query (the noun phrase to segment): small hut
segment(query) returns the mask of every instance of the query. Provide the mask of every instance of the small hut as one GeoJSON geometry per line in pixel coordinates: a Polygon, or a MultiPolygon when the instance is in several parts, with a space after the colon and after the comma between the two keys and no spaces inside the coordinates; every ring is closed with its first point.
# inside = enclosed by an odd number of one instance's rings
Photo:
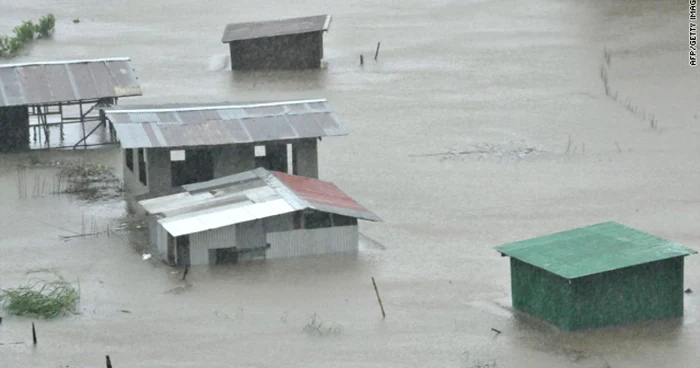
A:
{"type": "Polygon", "coordinates": [[[323,49],[323,33],[328,30],[331,20],[331,15],[319,15],[315,16],[266,21],[227,24],[221,42],[229,44],[232,70],[258,69],[309,69],[320,68],[324,54],[323,49]]]}
{"type": "Polygon", "coordinates": [[[504,256],[510,256],[512,298],[513,308],[537,317],[565,330],[585,329],[683,316],[683,301],[684,257],[698,252],[674,243],[613,222],[609,222],[503,245],[495,248],[504,256]]]}
{"type": "Polygon", "coordinates": [[[331,183],[309,178],[258,168],[253,170],[205,182],[187,185],[172,189],[170,194],[152,198],[142,198],[139,203],[150,217],[149,234],[151,247],[172,263],[182,266],[193,265],[236,263],[240,261],[282,258],[344,252],[357,252],[359,243],[358,220],[381,221],[378,217],[355,201],[331,183]]]}
{"type": "Polygon", "coordinates": [[[107,125],[103,116],[98,114],[98,107],[115,105],[120,97],[141,96],[141,90],[129,58],[100,59],[34,62],[17,64],[0,64],[0,152],[25,150],[31,147],[31,137],[42,148],[73,146],[75,148],[80,145],[84,147],[115,143],[111,126],[107,125]],[[89,143],[88,139],[99,129],[108,132],[106,140],[99,133],[89,143]],[[51,138],[51,132],[56,130],[54,138],[51,138]],[[70,131],[64,133],[64,126],[70,131]],[[72,136],[73,140],[65,136],[72,136]]]}

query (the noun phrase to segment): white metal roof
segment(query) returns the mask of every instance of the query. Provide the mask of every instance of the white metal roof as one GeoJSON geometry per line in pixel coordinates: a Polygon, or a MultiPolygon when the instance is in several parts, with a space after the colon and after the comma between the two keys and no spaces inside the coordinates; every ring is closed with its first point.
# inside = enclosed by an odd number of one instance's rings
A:
{"type": "Polygon", "coordinates": [[[251,171],[205,182],[183,186],[184,192],[143,200],[138,203],[150,214],[158,214],[161,218],[157,221],[173,236],[185,235],[306,209],[311,209],[374,221],[380,221],[378,217],[359,205],[333,185],[316,179],[302,178],[280,173],[269,172],[261,167],[251,171]],[[314,198],[318,193],[317,188],[326,188],[328,199],[314,198]],[[225,190],[239,185],[240,190],[225,190]],[[305,193],[304,188],[312,192],[305,193]]]}

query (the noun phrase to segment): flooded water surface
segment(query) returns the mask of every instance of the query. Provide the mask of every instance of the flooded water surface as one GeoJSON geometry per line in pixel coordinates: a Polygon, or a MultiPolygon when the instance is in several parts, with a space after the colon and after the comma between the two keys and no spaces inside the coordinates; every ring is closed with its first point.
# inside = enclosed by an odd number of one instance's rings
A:
{"type": "Polygon", "coordinates": [[[358,254],[307,258],[221,267],[193,267],[184,284],[172,269],[154,260],[142,261],[143,241],[136,226],[124,225],[126,209],[123,199],[85,200],[52,192],[60,166],[17,170],[18,163],[76,161],[102,163],[122,172],[118,148],[2,155],[0,165],[0,289],[25,283],[28,268],[58,268],[68,279],[81,281],[80,314],[50,321],[36,321],[38,346],[31,345],[31,319],[4,316],[0,331],[0,344],[0,367],[99,367],[109,354],[114,367],[542,367],[697,367],[700,360],[700,256],[686,257],[684,286],[698,291],[686,295],[684,319],[578,332],[562,332],[517,313],[511,308],[509,262],[492,249],[499,244],[606,221],[617,221],[700,250],[700,143],[700,70],[688,66],[688,3],[683,1],[430,1],[190,1],[0,1],[0,33],[10,33],[16,24],[52,12],[58,17],[54,38],[36,42],[12,62],[131,56],[144,96],[121,99],[119,104],[238,101],[326,98],[351,134],[322,140],[319,145],[320,179],[333,182],[385,221],[360,225],[365,238],[358,254]],[[219,41],[226,23],[332,13],[330,32],[325,35],[325,70],[298,72],[230,72],[227,46],[219,41]],[[303,331],[314,315],[338,328],[323,337],[303,331]],[[376,278],[387,315],[383,320],[370,279],[376,278]],[[84,232],[100,233],[97,237],[65,237],[84,232]],[[377,42],[382,42],[377,61],[373,60],[377,42]]]}

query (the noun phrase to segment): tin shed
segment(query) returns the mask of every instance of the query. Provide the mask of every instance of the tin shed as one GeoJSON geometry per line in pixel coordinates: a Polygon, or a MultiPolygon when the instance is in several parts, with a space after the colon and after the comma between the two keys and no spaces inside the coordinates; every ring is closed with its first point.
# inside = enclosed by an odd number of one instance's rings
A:
{"type": "Polygon", "coordinates": [[[510,256],[512,297],[513,308],[542,319],[565,330],[585,329],[683,316],[683,287],[684,257],[697,252],[680,245],[613,222],[607,222],[528,240],[502,245],[495,248],[504,256],[510,256]]]}
{"type": "Polygon", "coordinates": [[[320,68],[323,57],[323,32],[327,31],[330,25],[331,15],[317,15],[312,16],[275,20],[228,24],[225,28],[221,42],[229,44],[232,70],[256,69],[305,69],[320,68]]]}
{"type": "Polygon", "coordinates": [[[200,183],[185,185],[164,196],[143,199],[138,202],[148,214],[152,215],[149,227],[149,236],[152,248],[172,263],[183,266],[192,265],[236,263],[240,261],[259,260],[357,251],[359,243],[358,219],[380,221],[378,217],[330,183],[314,179],[258,168],[253,170],[200,183]]]}

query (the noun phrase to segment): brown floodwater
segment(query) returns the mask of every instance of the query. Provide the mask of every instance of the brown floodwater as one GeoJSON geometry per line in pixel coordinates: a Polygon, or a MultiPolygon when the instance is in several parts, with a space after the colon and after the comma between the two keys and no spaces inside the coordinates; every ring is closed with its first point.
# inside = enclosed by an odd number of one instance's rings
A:
{"type": "MultiPolygon", "coordinates": [[[[499,244],[605,221],[617,221],[700,250],[700,69],[688,67],[688,3],[684,1],[416,1],[182,1],[110,1],[0,0],[0,33],[10,33],[16,24],[52,12],[57,18],[55,37],[35,43],[13,62],[131,56],[144,96],[121,99],[120,104],[327,98],[351,135],[326,139],[320,144],[320,173],[386,221],[360,224],[365,240],[358,254],[306,258],[223,267],[196,267],[189,271],[187,287],[164,264],[140,258],[144,241],[123,231],[108,236],[61,239],[76,232],[118,227],[126,210],[123,199],[87,202],[68,196],[50,194],[58,169],[51,167],[18,172],[15,165],[29,163],[28,154],[0,156],[0,288],[14,287],[26,281],[26,269],[56,267],[69,279],[81,281],[80,314],[51,321],[36,321],[39,345],[31,346],[31,319],[4,316],[0,331],[0,344],[0,367],[102,367],[107,354],[116,367],[474,367],[480,362],[496,362],[498,367],[682,367],[697,367],[700,361],[700,256],[686,258],[685,286],[697,291],[686,295],[684,319],[570,333],[556,330],[512,311],[508,261],[491,248],[499,244]],[[219,42],[225,23],[316,14],[329,13],[335,16],[325,40],[326,69],[316,71],[232,73],[227,67],[227,46],[219,42]],[[313,314],[343,327],[335,336],[311,336],[302,331],[313,314]],[[388,316],[383,321],[370,279],[376,278],[388,316]],[[605,64],[614,101],[605,94],[599,68],[605,64]],[[372,59],[377,41],[382,43],[377,62],[372,59]],[[611,53],[609,66],[604,59],[604,47],[611,53]]],[[[37,154],[40,160],[100,162],[121,170],[118,148],[81,151],[45,151],[37,154]]]]}

